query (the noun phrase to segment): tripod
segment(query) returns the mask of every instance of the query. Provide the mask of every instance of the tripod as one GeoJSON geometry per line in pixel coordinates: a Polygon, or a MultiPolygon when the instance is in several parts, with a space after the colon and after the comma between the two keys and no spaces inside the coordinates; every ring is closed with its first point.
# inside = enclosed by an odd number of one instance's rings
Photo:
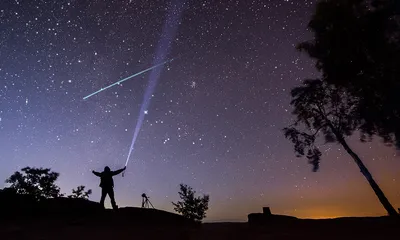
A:
{"type": "Polygon", "coordinates": [[[154,207],[150,201],[148,196],[144,193],[140,196],[142,196],[142,208],[150,208],[150,205],[154,210],[154,207]]]}

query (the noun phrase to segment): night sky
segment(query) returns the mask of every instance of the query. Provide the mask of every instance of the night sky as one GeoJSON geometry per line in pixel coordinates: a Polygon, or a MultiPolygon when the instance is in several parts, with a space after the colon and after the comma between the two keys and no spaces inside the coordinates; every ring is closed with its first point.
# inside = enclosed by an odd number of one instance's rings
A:
{"type": "MultiPolygon", "coordinates": [[[[160,68],[161,72],[125,174],[114,177],[116,197],[119,206],[140,206],[142,192],[147,193],[156,208],[173,211],[172,201],[178,201],[179,183],[189,184],[200,194],[210,194],[210,207],[206,221],[246,221],[248,213],[262,211],[263,206],[271,207],[272,212],[306,218],[378,215],[386,213],[368,184],[351,158],[337,145],[324,145],[320,172],[313,173],[306,159],[296,159],[291,143],[284,138],[281,129],[291,123],[290,89],[300,84],[303,79],[318,76],[311,58],[294,50],[297,43],[313,37],[306,27],[315,6],[315,1],[301,0],[245,0],[241,1],[179,0],[185,6],[166,58],[182,57],[160,68]]],[[[162,35],[170,0],[59,0],[2,0],[0,4],[0,178],[2,182],[14,172],[26,166],[37,167],[48,167],[60,174],[58,184],[64,193],[70,194],[72,189],[81,184],[93,190],[90,200],[99,201],[100,195],[99,180],[91,171],[102,171],[106,164],[115,170],[124,166],[151,72],[139,76],[84,100],[85,96],[121,79],[152,66],[160,41],[166,37],[162,35]]],[[[360,143],[356,135],[348,142],[365,162],[395,208],[400,207],[400,161],[394,149],[383,146],[378,139],[372,143],[360,143]]]]}

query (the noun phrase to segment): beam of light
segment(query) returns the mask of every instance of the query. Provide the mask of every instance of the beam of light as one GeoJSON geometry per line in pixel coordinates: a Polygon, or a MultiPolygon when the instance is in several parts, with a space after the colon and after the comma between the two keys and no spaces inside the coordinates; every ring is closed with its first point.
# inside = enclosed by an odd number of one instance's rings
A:
{"type": "MultiPolygon", "coordinates": [[[[159,42],[155,59],[153,60],[157,63],[158,59],[162,60],[165,59],[169,51],[170,45],[174,41],[177,30],[180,23],[181,15],[183,11],[183,7],[185,6],[184,0],[174,0],[168,8],[168,14],[164,23],[162,37],[159,42]]],[[[134,132],[132,142],[128,154],[125,166],[127,166],[128,162],[133,151],[136,140],[141,128],[144,118],[148,110],[150,103],[151,98],[156,86],[160,76],[161,72],[161,68],[154,68],[149,77],[149,82],[146,91],[144,95],[143,100],[134,132]]]]}
{"type": "Polygon", "coordinates": [[[161,66],[169,62],[171,62],[176,59],[174,58],[175,59],[168,60],[161,63],[155,65],[151,67],[134,74],[119,81],[105,87],[100,89],[99,90],[88,95],[83,98],[85,100],[92,96],[93,96],[107,89],[119,84],[132,78],[140,75],[149,71],[153,69],[161,66]]]}

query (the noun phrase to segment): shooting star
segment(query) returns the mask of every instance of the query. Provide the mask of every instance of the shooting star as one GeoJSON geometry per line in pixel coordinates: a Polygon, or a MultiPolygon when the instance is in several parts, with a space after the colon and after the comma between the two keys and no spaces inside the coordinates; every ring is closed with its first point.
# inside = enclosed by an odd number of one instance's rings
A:
{"type": "Polygon", "coordinates": [[[168,60],[158,64],[146,69],[134,74],[119,81],[105,87],[100,89],[99,90],[88,95],[83,98],[83,100],[85,100],[92,96],[93,96],[107,89],[119,84],[132,78],[140,75],[153,69],[163,65],[169,62],[171,62],[177,58],[173,58],[175,59],[168,60]]]}

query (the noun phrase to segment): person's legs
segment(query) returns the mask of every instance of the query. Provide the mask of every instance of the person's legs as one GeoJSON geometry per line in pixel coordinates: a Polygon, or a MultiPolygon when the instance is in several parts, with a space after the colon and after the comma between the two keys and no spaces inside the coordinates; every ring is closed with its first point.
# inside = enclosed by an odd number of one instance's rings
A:
{"type": "Polygon", "coordinates": [[[102,193],[101,197],[100,204],[104,209],[105,207],[104,208],[104,203],[107,193],[107,192],[103,187],[102,189],[102,193]]]}
{"type": "Polygon", "coordinates": [[[113,209],[118,209],[118,205],[117,207],[114,196],[114,192],[112,188],[110,189],[108,189],[108,194],[111,200],[111,202],[113,209]]]}

